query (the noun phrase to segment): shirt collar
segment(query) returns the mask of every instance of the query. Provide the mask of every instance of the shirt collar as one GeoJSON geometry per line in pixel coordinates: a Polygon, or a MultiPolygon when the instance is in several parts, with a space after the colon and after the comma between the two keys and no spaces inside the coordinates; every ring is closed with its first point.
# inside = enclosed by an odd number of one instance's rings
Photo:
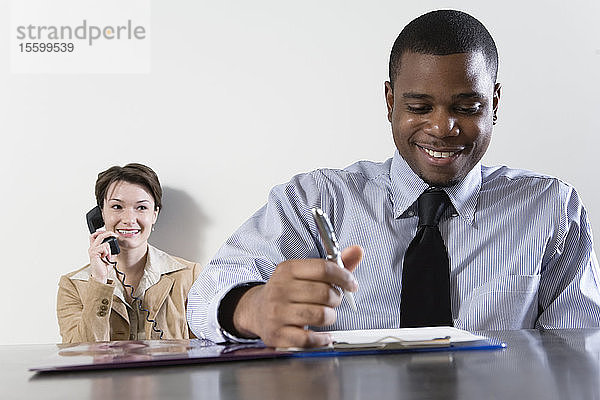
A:
{"type": "MultiPolygon", "coordinates": [[[[410,167],[396,149],[392,162],[390,174],[391,180],[391,196],[394,218],[398,218],[403,214],[416,202],[418,198],[429,186],[410,167]]],[[[470,172],[458,183],[450,187],[442,188],[448,195],[455,210],[465,221],[471,225],[474,223],[475,212],[478,199],[481,188],[482,179],[481,174],[481,164],[478,162],[470,172]]]]}

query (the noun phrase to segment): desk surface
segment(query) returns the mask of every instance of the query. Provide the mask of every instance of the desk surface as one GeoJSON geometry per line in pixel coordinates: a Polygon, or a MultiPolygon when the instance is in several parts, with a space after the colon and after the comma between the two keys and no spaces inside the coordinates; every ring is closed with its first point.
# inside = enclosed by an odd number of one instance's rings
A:
{"type": "Polygon", "coordinates": [[[507,349],[496,351],[471,351],[440,353],[397,354],[370,356],[243,361],[208,365],[195,365],[68,373],[34,374],[26,369],[57,350],[55,345],[34,345],[0,346],[0,397],[10,399],[175,399],[199,398],[216,399],[387,399],[547,399],[600,399],[600,329],[576,330],[484,332],[486,336],[496,338],[509,344],[507,349]]]}

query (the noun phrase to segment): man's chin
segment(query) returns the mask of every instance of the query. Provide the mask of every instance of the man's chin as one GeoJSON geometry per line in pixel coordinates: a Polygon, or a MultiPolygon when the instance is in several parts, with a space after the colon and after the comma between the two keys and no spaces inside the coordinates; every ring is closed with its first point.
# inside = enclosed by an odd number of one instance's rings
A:
{"type": "Polygon", "coordinates": [[[440,187],[448,187],[452,186],[456,184],[460,181],[460,177],[457,177],[453,175],[449,176],[437,174],[419,174],[420,178],[426,183],[431,186],[440,187]]]}

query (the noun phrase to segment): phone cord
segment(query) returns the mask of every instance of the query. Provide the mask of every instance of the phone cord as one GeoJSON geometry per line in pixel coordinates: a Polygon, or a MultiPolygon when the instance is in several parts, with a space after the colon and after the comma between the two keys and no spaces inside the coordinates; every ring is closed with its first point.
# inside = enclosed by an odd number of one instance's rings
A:
{"type": "Polygon", "coordinates": [[[117,261],[111,261],[106,258],[105,261],[113,266],[118,276],[120,281],[124,287],[130,289],[132,299],[134,300],[134,305],[136,301],[137,302],[139,310],[146,313],[146,318],[145,316],[146,321],[152,324],[152,330],[160,335],[158,339],[162,339],[164,332],[159,328],[157,328],[157,322],[154,320],[149,318],[150,311],[142,307],[142,300],[138,297],[134,296],[134,290],[135,290],[133,286],[125,283],[126,274],[117,269],[117,261]]]}

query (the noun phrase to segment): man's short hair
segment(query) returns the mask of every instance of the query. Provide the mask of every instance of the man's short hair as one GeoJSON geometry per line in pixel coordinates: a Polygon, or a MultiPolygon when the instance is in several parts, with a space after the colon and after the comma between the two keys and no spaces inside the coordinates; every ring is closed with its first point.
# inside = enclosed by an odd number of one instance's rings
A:
{"type": "Polygon", "coordinates": [[[393,87],[394,80],[400,68],[400,63],[402,55],[407,52],[412,52],[420,54],[445,55],[482,51],[494,82],[496,81],[498,66],[498,55],[495,43],[489,32],[479,20],[464,12],[453,10],[437,10],[425,14],[411,21],[401,32],[394,43],[391,51],[389,65],[389,77],[393,87]]]}

